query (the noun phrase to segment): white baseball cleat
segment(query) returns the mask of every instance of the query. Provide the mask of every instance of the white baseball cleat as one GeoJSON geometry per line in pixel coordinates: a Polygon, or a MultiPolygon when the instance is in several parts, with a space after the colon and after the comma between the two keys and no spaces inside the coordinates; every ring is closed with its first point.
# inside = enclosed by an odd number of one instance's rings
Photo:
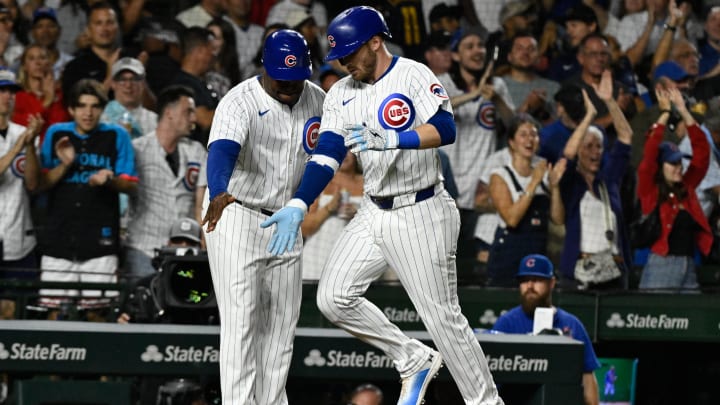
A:
{"type": "Polygon", "coordinates": [[[420,405],[424,403],[424,397],[427,387],[432,379],[436,376],[439,370],[442,366],[442,358],[439,352],[433,352],[430,359],[426,362],[430,364],[413,375],[403,379],[401,393],[397,405],[420,405]]]}

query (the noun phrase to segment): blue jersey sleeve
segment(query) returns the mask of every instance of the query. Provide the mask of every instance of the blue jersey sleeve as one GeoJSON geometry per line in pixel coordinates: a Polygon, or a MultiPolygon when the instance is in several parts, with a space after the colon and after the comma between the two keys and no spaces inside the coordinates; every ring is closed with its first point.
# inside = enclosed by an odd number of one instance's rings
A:
{"type": "Polygon", "coordinates": [[[114,169],[115,175],[124,178],[124,179],[137,182],[138,178],[135,166],[135,155],[130,136],[126,130],[120,126],[116,126],[116,141],[117,157],[114,169]]]}

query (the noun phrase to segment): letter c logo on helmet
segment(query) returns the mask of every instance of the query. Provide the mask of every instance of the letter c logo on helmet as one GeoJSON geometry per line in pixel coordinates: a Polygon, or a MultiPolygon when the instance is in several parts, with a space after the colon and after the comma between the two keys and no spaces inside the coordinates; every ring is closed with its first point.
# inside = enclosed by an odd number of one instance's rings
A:
{"type": "Polygon", "coordinates": [[[391,38],[390,32],[382,14],[372,7],[364,6],[359,6],[350,8],[344,11],[332,20],[327,29],[328,34],[327,37],[330,50],[328,54],[325,58],[325,61],[330,61],[348,56],[353,53],[375,35],[383,33],[386,37],[391,38]]]}
{"type": "Polygon", "coordinates": [[[291,81],[305,80],[311,77],[312,71],[312,66],[308,44],[303,36],[299,33],[292,30],[285,29],[279,30],[270,35],[265,41],[263,49],[263,65],[268,75],[274,80],[291,81]]]}
{"type": "Polygon", "coordinates": [[[285,65],[288,67],[294,67],[297,63],[297,58],[293,55],[289,55],[285,57],[285,65]]]}

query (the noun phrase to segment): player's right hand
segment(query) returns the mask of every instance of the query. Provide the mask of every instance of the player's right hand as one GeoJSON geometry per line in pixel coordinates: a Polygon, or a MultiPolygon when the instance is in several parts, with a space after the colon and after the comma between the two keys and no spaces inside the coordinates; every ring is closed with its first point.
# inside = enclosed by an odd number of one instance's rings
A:
{"type": "Polygon", "coordinates": [[[300,208],[292,206],[286,206],[274,214],[267,220],[260,224],[261,229],[269,227],[273,224],[277,225],[267,249],[271,254],[277,256],[293,249],[295,245],[300,227],[300,225],[304,218],[305,212],[300,208]]]}
{"type": "Polygon", "coordinates": [[[222,215],[224,208],[235,201],[235,197],[226,192],[216,195],[210,202],[205,216],[202,222],[202,227],[207,223],[206,233],[212,232],[215,228],[222,215]]]}

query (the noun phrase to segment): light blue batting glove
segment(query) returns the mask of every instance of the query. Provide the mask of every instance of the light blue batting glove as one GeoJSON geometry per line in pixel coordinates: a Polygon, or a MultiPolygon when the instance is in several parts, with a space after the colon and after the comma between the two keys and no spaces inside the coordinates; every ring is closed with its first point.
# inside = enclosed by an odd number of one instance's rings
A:
{"type": "Polygon", "coordinates": [[[382,130],[380,131],[369,128],[364,125],[355,125],[344,128],[350,133],[345,139],[345,145],[353,153],[357,153],[369,150],[383,151],[397,148],[399,141],[398,133],[393,130],[382,130]]]}
{"type": "Polygon", "coordinates": [[[266,249],[274,256],[278,256],[293,249],[296,242],[301,222],[302,222],[307,211],[307,207],[303,201],[299,199],[291,199],[288,204],[265,221],[260,224],[260,228],[268,228],[274,224],[278,224],[266,249]]]}

